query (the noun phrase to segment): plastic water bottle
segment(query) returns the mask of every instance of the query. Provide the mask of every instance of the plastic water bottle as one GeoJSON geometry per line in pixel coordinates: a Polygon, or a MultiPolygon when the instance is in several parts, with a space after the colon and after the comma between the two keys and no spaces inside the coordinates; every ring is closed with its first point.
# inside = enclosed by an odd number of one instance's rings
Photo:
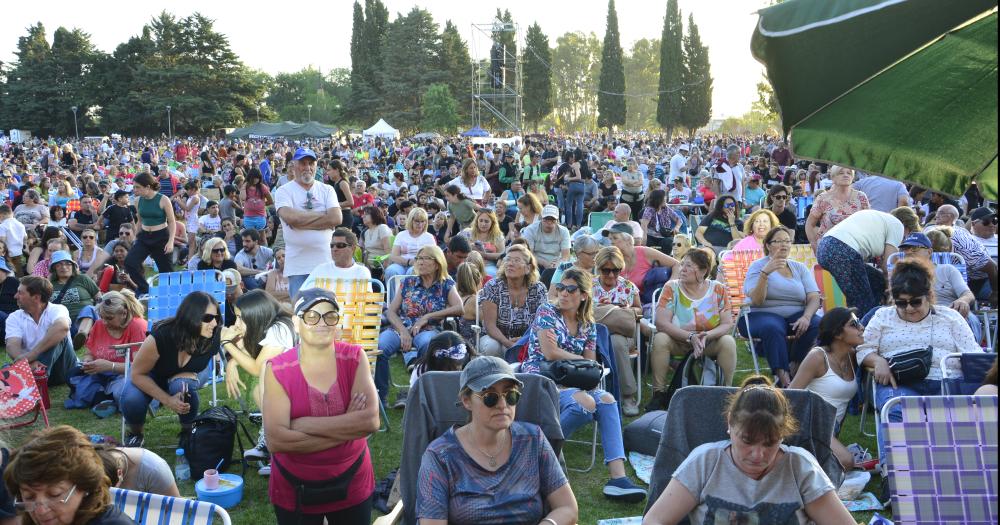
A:
{"type": "Polygon", "coordinates": [[[190,480],[191,476],[190,466],[185,456],[185,452],[183,448],[177,448],[175,454],[176,454],[174,471],[175,469],[175,477],[177,481],[185,481],[190,480]]]}

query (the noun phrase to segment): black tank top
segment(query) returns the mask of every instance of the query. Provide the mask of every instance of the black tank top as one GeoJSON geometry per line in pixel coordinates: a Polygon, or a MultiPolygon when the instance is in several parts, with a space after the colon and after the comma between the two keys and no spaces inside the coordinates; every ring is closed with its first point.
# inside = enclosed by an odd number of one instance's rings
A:
{"type": "Polygon", "coordinates": [[[152,370],[160,381],[165,381],[180,373],[185,372],[197,374],[206,368],[220,344],[218,335],[209,347],[212,350],[204,354],[195,355],[182,367],[178,365],[178,350],[176,342],[172,340],[172,323],[156,327],[152,334],[156,343],[159,356],[152,370]]]}

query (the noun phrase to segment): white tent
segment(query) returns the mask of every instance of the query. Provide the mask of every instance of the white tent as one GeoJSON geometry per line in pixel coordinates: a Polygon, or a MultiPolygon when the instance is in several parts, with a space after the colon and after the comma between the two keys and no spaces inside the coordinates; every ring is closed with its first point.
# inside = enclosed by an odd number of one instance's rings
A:
{"type": "Polygon", "coordinates": [[[375,125],[363,132],[363,137],[379,137],[392,138],[394,139],[399,137],[399,131],[394,128],[387,123],[386,123],[384,119],[380,119],[375,125]]]}

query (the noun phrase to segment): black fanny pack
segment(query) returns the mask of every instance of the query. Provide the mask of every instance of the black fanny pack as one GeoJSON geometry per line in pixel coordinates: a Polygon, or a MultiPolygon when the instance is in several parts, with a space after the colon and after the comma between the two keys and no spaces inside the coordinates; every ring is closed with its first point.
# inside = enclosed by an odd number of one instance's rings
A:
{"type": "Polygon", "coordinates": [[[896,380],[897,384],[908,384],[918,382],[924,380],[929,374],[930,369],[932,365],[933,351],[933,347],[927,347],[899,353],[887,359],[890,369],[896,380]]]}
{"type": "Polygon", "coordinates": [[[604,371],[601,364],[593,360],[583,359],[570,360],[565,358],[564,360],[546,361],[540,364],[538,373],[551,379],[557,384],[566,387],[576,388],[587,391],[594,390],[599,384],[604,371]]]}
{"type": "Polygon", "coordinates": [[[364,460],[365,452],[362,452],[356,460],[347,470],[332,478],[321,480],[303,480],[293,475],[280,465],[276,457],[272,456],[271,461],[272,465],[277,467],[279,474],[289,482],[295,492],[295,511],[297,518],[301,517],[302,507],[307,506],[323,505],[343,500],[347,498],[351,482],[364,460]]]}

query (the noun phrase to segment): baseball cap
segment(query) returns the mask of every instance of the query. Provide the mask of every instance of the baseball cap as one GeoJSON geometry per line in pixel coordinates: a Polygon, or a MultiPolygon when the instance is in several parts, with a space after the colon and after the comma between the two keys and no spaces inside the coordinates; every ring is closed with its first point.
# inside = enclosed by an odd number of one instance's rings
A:
{"type": "Polygon", "coordinates": [[[557,220],[559,219],[559,208],[552,204],[544,206],[542,213],[542,218],[553,218],[557,220]]]}
{"type": "Polygon", "coordinates": [[[480,356],[471,360],[461,372],[460,381],[460,390],[468,388],[473,392],[481,392],[500,381],[505,380],[511,380],[521,388],[524,384],[516,378],[510,365],[502,359],[492,356],[480,356]]]}
{"type": "Polygon", "coordinates": [[[340,306],[333,292],[320,288],[308,288],[310,289],[301,290],[298,295],[294,307],[294,314],[299,315],[321,302],[327,302],[331,303],[336,311],[340,312],[340,306]]]}
{"type": "Polygon", "coordinates": [[[929,249],[932,249],[932,245],[927,235],[919,232],[915,232],[908,235],[900,244],[900,248],[905,247],[921,247],[929,249]]]}
{"type": "Polygon", "coordinates": [[[689,151],[690,149],[688,145],[689,144],[683,143],[679,146],[678,147],[678,151],[689,151]]]}
{"type": "Polygon", "coordinates": [[[227,292],[236,292],[235,288],[239,286],[242,280],[242,278],[238,271],[235,269],[230,268],[230,269],[223,270],[223,276],[226,284],[227,292]]]}
{"type": "Polygon", "coordinates": [[[976,221],[981,220],[992,216],[996,216],[996,211],[990,208],[986,207],[977,208],[970,213],[970,221],[976,221]]]}
{"type": "Polygon", "coordinates": [[[307,157],[309,157],[315,160],[318,158],[316,154],[313,150],[303,147],[299,147],[296,151],[293,157],[292,161],[297,161],[307,157]]]}
{"type": "Polygon", "coordinates": [[[76,267],[76,262],[72,260],[72,255],[67,251],[63,250],[59,250],[54,253],[51,258],[50,266],[50,271],[57,264],[63,262],[69,261],[76,267]]]}
{"type": "Polygon", "coordinates": [[[7,272],[8,274],[12,274],[13,273],[6,263],[3,259],[0,259],[0,270],[7,272]]]}
{"type": "Polygon", "coordinates": [[[607,237],[614,233],[624,233],[632,235],[634,232],[631,226],[627,224],[623,223],[618,223],[613,225],[606,229],[602,230],[602,236],[607,237]]]}

